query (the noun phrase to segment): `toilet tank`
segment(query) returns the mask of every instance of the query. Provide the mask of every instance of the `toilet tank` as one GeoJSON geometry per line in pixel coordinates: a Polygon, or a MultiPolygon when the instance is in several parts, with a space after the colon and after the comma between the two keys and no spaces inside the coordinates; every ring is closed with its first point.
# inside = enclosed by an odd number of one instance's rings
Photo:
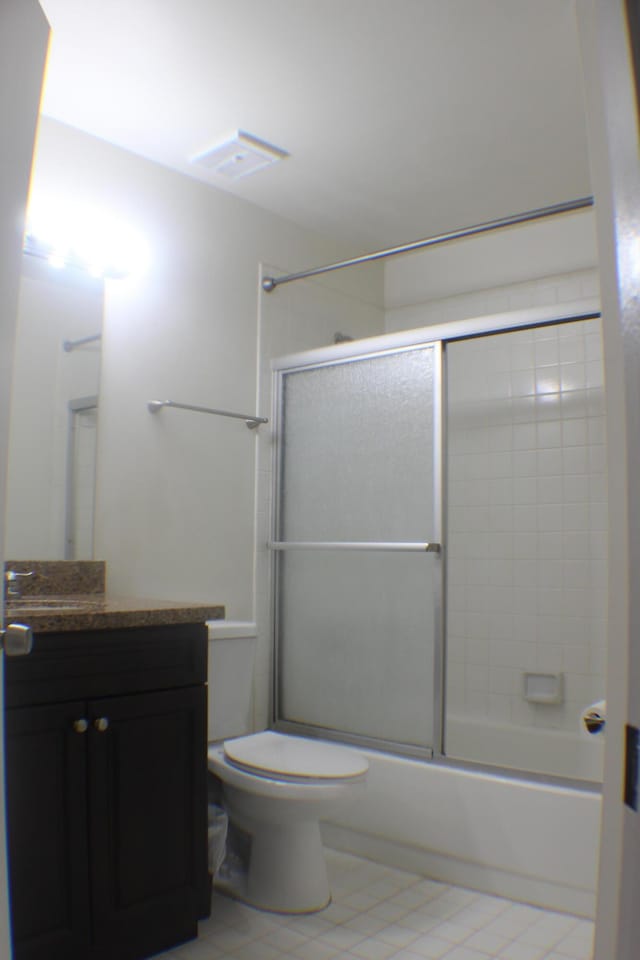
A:
{"type": "Polygon", "coordinates": [[[253,674],[256,639],[256,624],[252,622],[218,620],[207,622],[209,634],[208,661],[208,741],[217,741],[253,732],[253,674]]]}

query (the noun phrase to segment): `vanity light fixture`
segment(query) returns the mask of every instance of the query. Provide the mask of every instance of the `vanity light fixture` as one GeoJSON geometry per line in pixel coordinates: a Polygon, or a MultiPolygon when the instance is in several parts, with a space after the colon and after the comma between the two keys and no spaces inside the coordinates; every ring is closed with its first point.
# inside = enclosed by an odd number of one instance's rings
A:
{"type": "Polygon", "coordinates": [[[23,246],[24,253],[47,260],[52,267],[59,269],[74,268],[97,278],[122,278],[143,272],[148,262],[148,251],[146,243],[130,226],[94,209],[82,208],[75,211],[60,207],[49,206],[30,211],[23,246]]]}

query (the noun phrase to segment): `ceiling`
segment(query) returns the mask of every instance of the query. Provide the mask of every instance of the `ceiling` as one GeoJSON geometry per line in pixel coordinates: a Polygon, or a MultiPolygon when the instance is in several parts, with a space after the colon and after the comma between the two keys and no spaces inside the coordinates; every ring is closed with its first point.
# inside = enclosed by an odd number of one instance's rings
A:
{"type": "Polygon", "coordinates": [[[579,53],[572,0],[39,0],[54,30],[43,110],[53,118],[243,198],[307,228],[338,239],[355,252],[378,249],[495,218],[588,195],[590,187],[579,53]],[[291,155],[280,164],[231,183],[189,162],[193,156],[240,128],[281,147],[291,155]]]}

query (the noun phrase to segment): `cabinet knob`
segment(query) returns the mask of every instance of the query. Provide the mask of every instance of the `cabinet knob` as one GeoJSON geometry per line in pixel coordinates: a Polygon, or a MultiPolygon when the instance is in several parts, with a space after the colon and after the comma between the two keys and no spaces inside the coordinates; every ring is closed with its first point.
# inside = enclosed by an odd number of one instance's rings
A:
{"type": "Polygon", "coordinates": [[[83,718],[78,718],[73,721],[73,729],[76,733],[81,734],[85,733],[88,728],[88,723],[87,719],[83,718]]]}
{"type": "Polygon", "coordinates": [[[94,728],[99,732],[104,732],[108,729],[109,725],[109,719],[106,717],[99,717],[94,720],[94,728]]]}

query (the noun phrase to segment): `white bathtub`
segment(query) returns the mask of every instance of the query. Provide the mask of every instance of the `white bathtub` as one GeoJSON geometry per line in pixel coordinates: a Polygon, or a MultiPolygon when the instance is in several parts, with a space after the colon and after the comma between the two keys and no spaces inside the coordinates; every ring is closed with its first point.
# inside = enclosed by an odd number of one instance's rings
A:
{"type": "Polygon", "coordinates": [[[448,713],[446,724],[446,753],[452,757],[475,760],[475,762],[542,773],[571,779],[601,782],[603,777],[604,761],[604,735],[593,736],[579,729],[577,717],[575,730],[550,729],[493,722],[482,718],[470,718],[448,713]]]}
{"type": "Polygon", "coordinates": [[[601,798],[597,793],[484,773],[363,750],[371,764],[365,795],[322,828],[326,845],[437,879],[561,911],[589,917],[594,915],[600,824],[601,798]]]}

